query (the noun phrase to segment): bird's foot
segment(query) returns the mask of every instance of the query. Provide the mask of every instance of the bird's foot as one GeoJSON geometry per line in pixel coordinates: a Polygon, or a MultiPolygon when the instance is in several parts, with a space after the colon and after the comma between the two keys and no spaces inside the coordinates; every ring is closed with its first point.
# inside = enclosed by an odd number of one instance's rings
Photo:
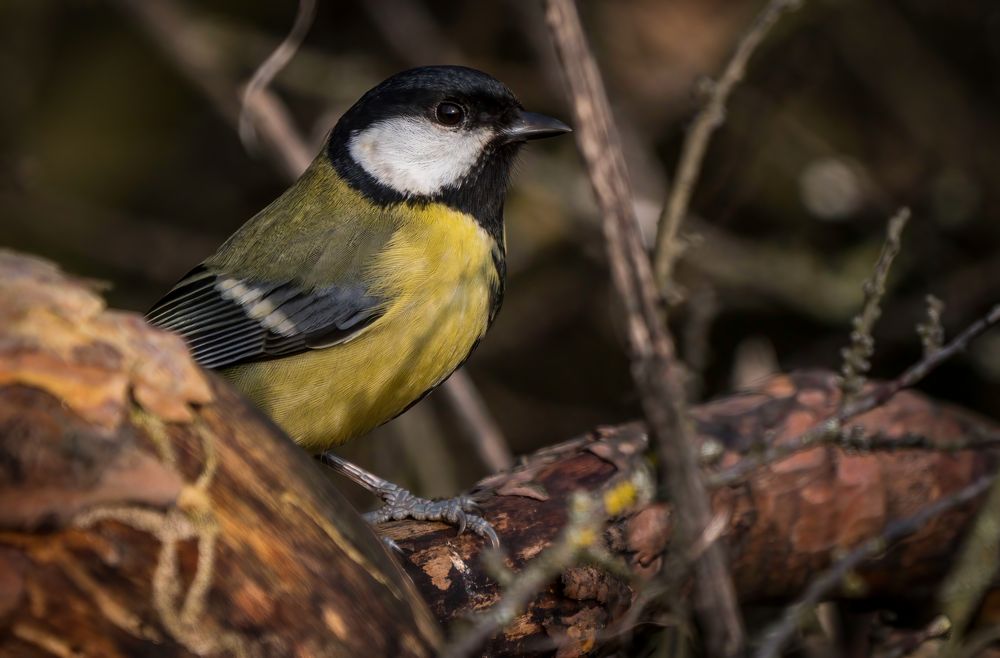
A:
{"type": "Polygon", "coordinates": [[[461,496],[449,499],[433,500],[416,496],[407,490],[389,482],[384,482],[384,486],[374,492],[386,503],[379,509],[364,515],[369,522],[376,525],[387,521],[409,519],[445,522],[457,526],[459,535],[467,529],[490,541],[494,548],[500,548],[499,539],[491,524],[478,514],[480,506],[468,496],[461,496]]]}
{"type": "Polygon", "coordinates": [[[385,503],[382,507],[363,516],[368,522],[375,525],[388,521],[409,519],[445,522],[458,527],[459,534],[468,529],[489,541],[494,548],[500,548],[499,538],[490,523],[479,514],[480,506],[471,497],[463,496],[440,500],[433,500],[416,496],[404,488],[381,478],[331,453],[323,453],[320,457],[321,461],[347,477],[380,498],[385,503]]]}

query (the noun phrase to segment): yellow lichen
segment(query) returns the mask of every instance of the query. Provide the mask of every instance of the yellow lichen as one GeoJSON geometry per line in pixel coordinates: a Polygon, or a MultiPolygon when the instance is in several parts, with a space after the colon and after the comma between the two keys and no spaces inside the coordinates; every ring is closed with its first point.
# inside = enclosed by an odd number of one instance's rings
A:
{"type": "Polygon", "coordinates": [[[618,516],[634,505],[638,497],[638,493],[635,485],[630,481],[623,481],[608,490],[604,495],[604,505],[606,513],[611,516],[618,516]]]}

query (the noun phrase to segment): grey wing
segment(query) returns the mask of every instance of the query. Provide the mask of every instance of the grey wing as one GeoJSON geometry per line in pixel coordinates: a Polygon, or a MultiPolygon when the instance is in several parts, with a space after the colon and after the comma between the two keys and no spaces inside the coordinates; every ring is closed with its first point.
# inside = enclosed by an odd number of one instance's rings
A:
{"type": "Polygon", "coordinates": [[[321,349],[347,340],[372,323],[380,314],[381,300],[369,295],[361,283],[323,288],[307,288],[293,281],[250,281],[215,272],[202,265],[188,274],[147,313],[147,320],[154,325],[181,335],[197,361],[206,368],[219,368],[243,362],[286,356],[312,349],[321,349]]]}

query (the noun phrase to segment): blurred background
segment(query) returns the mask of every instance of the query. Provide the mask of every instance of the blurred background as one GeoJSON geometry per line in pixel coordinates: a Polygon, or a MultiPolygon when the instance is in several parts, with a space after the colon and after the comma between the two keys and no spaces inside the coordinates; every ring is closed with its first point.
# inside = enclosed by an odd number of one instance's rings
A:
{"type": "MultiPolygon", "coordinates": [[[[1000,299],[1000,6],[992,0],[812,0],[780,22],[756,55],[711,146],[686,228],[691,241],[677,272],[686,296],[671,320],[683,354],[699,373],[692,386],[698,399],[721,395],[779,369],[836,367],[889,217],[901,204],[914,209],[879,325],[873,374],[890,377],[921,354],[915,327],[924,317],[928,292],[946,301],[945,327],[955,332],[1000,299]]],[[[225,113],[238,99],[210,89],[245,82],[286,34],[295,17],[295,2],[149,0],[144,19],[123,0],[0,0],[0,246],[43,255],[72,272],[110,282],[109,304],[142,312],[243,222],[284,190],[288,175],[265,153],[245,148],[225,113]],[[178,51],[196,71],[178,66],[178,51]]],[[[516,455],[638,414],[593,199],[572,139],[531,144],[522,158],[507,207],[510,280],[506,300],[495,326],[466,367],[516,455]]],[[[315,22],[302,48],[272,86],[315,151],[343,110],[366,90],[397,70],[423,64],[458,63],[481,68],[506,82],[530,109],[569,119],[564,91],[539,4],[525,0],[482,2],[380,0],[361,3],[319,0],[315,22]]],[[[687,127],[710,75],[716,75],[761,4],[758,0],[580,0],[581,9],[626,145],[639,215],[650,240],[687,127]]],[[[367,440],[345,447],[344,455],[431,496],[454,493],[487,472],[439,392],[367,440]]],[[[926,381],[923,389],[1000,419],[1000,335],[992,334],[926,381]]]]}

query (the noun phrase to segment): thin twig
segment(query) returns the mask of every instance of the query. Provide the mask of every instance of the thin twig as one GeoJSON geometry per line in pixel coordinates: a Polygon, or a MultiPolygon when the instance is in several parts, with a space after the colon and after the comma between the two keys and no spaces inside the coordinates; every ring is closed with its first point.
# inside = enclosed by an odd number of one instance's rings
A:
{"type": "Polygon", "coordinates": [[[265,153],[272,159],[286,177],[293,180],[301,174],[312,160],[311,150],[292,122],[288,110],[276,96],[265,88],[257,89],[247,105],[241,109],[239,85],[226,74],[223,55],[214,44],[204,39],[191,18],[172,0],[117,0],[118,5],[132,15],[184,76],[202,92],[219,115],[235,130],[239,130],[240,111],[248,113],[265,153]]]}
{"type": "Polygon", "coordinates": [[[443,393],[449,400],[453,408],[463,410],[460,420],[468,424],[462,433],[469,438],[472,446],[479,456],[480,460],[493,472],[500,472],[513,466],[514,460],[512,453],[505,440],[502,431],[490,414],[481,395],[467,376],[449,379],[452,385],[443,387],[443,393]]]}
{"type": "MultiPolygon", "coordinates": [[[[1000,449],[1000,433],[984,431],[980,428],[966,428],[961,438],[947,441],[939,441],[933,440],[922,434],[907,434],[897,437],[891,437],[878,434],[867,434],[861,427],[843,428],[840,433],[826,437],[810,446],[824,445],[833,446],[845,451],[862,453],[911,451],[915,450],[945,453],[955,453],[965,451],[990,451],[1000,449]]],[[[725,447],[716,440],[709,438],[702,442],[701,463],[707,467],[717,463],[725,454],[725,447]]],[[[719,480],[710,477],[709,483],[714,486],[719,480]]],[[[734,483],[728,481],[717,486],[726,486],[734,483]]]]}
{"type": "Polygon", "coordinates": [[[843,363],[841,388],[843,393],[842,404],[846,404],[862,391],[870,365],[870,360],[874,353],[874,344],[873,329],[881,314],[881,303],[886,291],[886,282],[893,262],[901,249],[902,232],[910,217],[910,209],[903,207],[889,221],[885,241],[871,276],[864,284],[863,289],[864,299],[861,311],[853,319],[849,345],[842,350],[843,363]]]}
{"type": "Polygon", "coordinates": [[[917,325],[917,332],[922,344],[925,356],[940,349],[944,341],[945,334],[942,322],[945,303],[934,295],[929,294],[926,298],[927,312],[926,321],[917,325]]]}
{"type": "Polygon", "coordinates": [[[314,21],[316,9],[316,0],[299,0],[297,13],[292,28],[276,49],[259,65],[248,83],[244,87],[240,114],[238,120],[238,133],[245,147],[249,150],[256,148],[256,134],[253,121],[248,110],[255,105],[255,96],[268,88],[275,77],[291,60],[298,51],[314,21]]]}
{"type": "Polygon", "coordinates": [[[781,460],[791,455],[834,440],[842,434],[848,421],[885,403],[900,391],[913,386],[944,362],[966,349],[973,340],[1000,322],[1000,303],[940,349],[926,356],[908,368],[896,378],[890,381],[873,385],[869,391],[839,409],[837,413],[822,423],[783,443],[770,446],[759,454],[748,454],[735,465],[708,477],[708,486],[713,487],[727,486],[740,482],[759,467],[781,460]]]}
{"type": "Polygon", "coordinates": [[[719,302],[715,292],[709,285],[703,285],[692,292],[692,303],[688,306],[687,319],[681,335],[684,361],[688,369],[688,382],[689,398],[693,400],[700,399],[704,385],[704,379],[711,355],[710,341],[712,326],[719,313],[719,302]]]}
{"type": "Polygon", "coordinates": [[[841,584],[847,575],[867,561],[883,553],[894,543],[919,530],[931,519],[973,500],[986,491],[996,479],[996,475],[988,475],[981,478],[957,492],[944,497],[907,518],[888,524],[881,534],[864,542],[855,548],[812,581],[800,599],[786,608],[780,619],[763,634],[763,642],[756,652],[756,658],[777,658],[785,645],[797,631],[802,616],[841,584]]]}
{"type": "Polygon", "coordinates": [[[989,432],[983,432],[977,428],[964,431],[962,438],[944,442],[932,440],[920,434],[907,434],[900,437],[887,437],[880,435],[870,435],[848,431],[844,432],[829,443],[845,450],[861,452],[894,452],[910,450],[920,450],[950,453],[965,451],[986,451],[1000,449],[1000,435],[989,432]]]}
{"type": "Polygon", "coordinates": [[[618,479],[610,483],[594,496],[578,492],[571,497],[567,523],[556,540],[515,575],[510,572],[495,555],[490,557],[498,580],[506,585],[502,596],[496,604],[474,618],[471,627],[461,632],[441,652],[442,658],[463,658],[474,654],[491,637],[516,618],[550,581],[569,567],[582,561],[589,561],[607,564],[611,558],[601,543],[602,531],[608,519],[619,516],[636,505],[649,501],[651,484],[644,470],[639,468],[627,479],[618,479]]]}
{"type": "MultiPolygon", "coordinates": [[[[576,125],[576,135],[600,209],[613,282],[625,311],[633,375],[650,431],[656,443],[661,469],[660,478],[677,517],[673,539],[683,550],[701,536],[711,519],[711,511],[701,472],[686,401],[686,387],[683,371],[675,356],[674,341],[661,320],[662,305],[652,273],[652,267],[641,242],[626,166],[601,76],[583,30],[574,0],[545,0],[546,20],[567,81],[576,125]]],[[[717,543],[707,547],[695,564],[695,608],[702,623],[709,652],[719,657],[741,653],[744,642],[743,626],[725,553],[717,543]]]]}
{"type": "Polygon", "coordinates": [[[705,104],[693,121],[684,141],[675,180],[658,222],[654,262],[656,280],[665,295],[670,289],[673,266],[680,251],[677,240],[680,225],[687,213],[691,197],[699,175],[706,150],[712,134],[724,122],[726,102],[733,89],[744,77],[748,60],[783,13],[798,8],[803,0],[770,0],[745,33],[719,79],[711,86],[705,104]]]}
{"type": "Polygon", "coordinates": [[[940,658],[957,658],[962,655],[966,642],[965,634],[976,615],[987,591],[991,589],[1000,566],[1000,525],[996,522],[1000,511],[1000,479],[994,485],[979,510],[971,530],[967,532],[959,555],[939,591],[939,599],[942,604],[942,611],[951,622],[952,630],[945,647],[939,654],[940,658]]]}
{"type": "MultiPolygon", "coordinates": [[[[242,109],[237,101],[240,97],[238,84],[226,75],[222,54],[209,42],[201,38],[191,19],[172,0],[117,0],[118,4],[132,15],[184,75],[205,95],[222,118],[238,131],[241,112],[250,120],[263,149],[276,163],[288,178],[294,180],[306,169],[313,158],[312,149],[296,128],[284,103],[265,87],[270,77],[262,76],[263,85],[245,95],[242,109]]],[[[463,406],[460,402],[469,398],[459,391],[459,395],[448,395],[455,412],[462,420],[461,424],[475,442],[484,436],[488,441],[505,443],[496,421],[492,419],[484,405],[476,407],[463,406]]],[[[475,385],[463,370],[458,370],[443,385],[444,389],[474,389],[475,385]]],[[[300,7],[296,26],[308,13],[300,7]]]]}
{"type": "MultiPolygon", "coordinates": [[[[993,624],[985,627],[972,634],[958,655],[958,658],[978,658],[984,655],[985,651],[993,646],[1000,641],[1000,624],[993,624]]],[[[939,653],[938,656],[943,655],[939,653]]]]}
{"type": "Polygon", "coordinates": [[[907,636],[900,642],[894,646],[890,645],[887,651],[883,654],[881,658],[905,658],[915,654],[925,643],[940,638],[950,632],[951,624],[945,615],[939,615],[923,628],[912,635],[907,636]]]}

